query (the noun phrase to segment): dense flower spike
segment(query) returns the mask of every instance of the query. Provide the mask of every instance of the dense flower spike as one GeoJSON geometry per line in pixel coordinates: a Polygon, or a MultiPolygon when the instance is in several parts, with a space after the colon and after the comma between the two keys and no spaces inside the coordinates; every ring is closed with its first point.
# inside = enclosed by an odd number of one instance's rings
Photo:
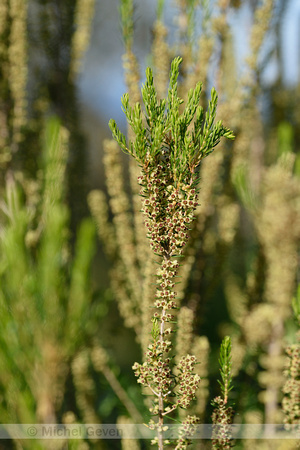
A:
{"type": "Polygon", "coordinates": [[[214,425],[213,432],[213,437],[212,441],[213,449],[228,450],[233,447],[233,444],[230,425],[232,424],[233,420],[234,412],[231,407],[226,407],[225,401],[219,396],[214,399],[215,408],[212,415],[212,421],[214,425]]]}
{"type": "Polygon", "coordinates": [[[186,355],[186,357],[182,357],[177,367],[181,374],[178,376],[179,384],[178,395],[179,393],[178,405],[183,408],[189,408],[190,402],[194,399],[196,390],[200,381],[199,375],[193,373],[194,366],[196,362],[195,356],[186,355]]]}
{"type": "Polygon", "coordinates": [[[134,157],[141,167],[141,174],[138,179],[142,201],[142,211],[145,217],[145,224],[151,247],[154,253],[160,257],[160,265],[157,271],[157,281],[152,322],[152,340],[147,350],[144,364],[135,363],[133,367],[139,383],[149,388],[156,399],[150,412],[158,417],[157,429],[158,433],[157,443],[161,450],[163,447],[162,425],[164,416],[178,408],[188,408],[193,398],[200,381],[200,376],[193,373],[196,357],[188,355],[181,358],[176,369],[176,374],[172,372],[171,358],[172,342],[166,338],[172,333],[172,329],[167,326],[168,322],[175,322],[174,310],[178,309],[175,287],[179,264],[177,258],[182,255],[189,238],[188,231],[198,205],[197,185],[199,180],[198,169],[201,160],[213,151],[222,136],[232,139],[233,135],[231,131],[223,126],[221,121],[214,124],[217,102],[217,94],[213,88],[208,110],[205,115],[200,104],[201,82],[189,92],[187,104],[180,116],[178,107],[184,102],[177,96],[177,81],[181,57],[173,59],[170,75],[170,82],[167,99],[158,100],[153,81],[152,71],[148,68],[146,72],[146,82],[142,89],[142,96],[145,108],[145,121],[142,117],[142,110],[139,102],[132,107],[127,93],[122,98],[123,109],[136,140],[127,144],[125,136],[121,133],[112,119],[109,123],[114,137],[124,152],[134,157]],[[190,123],[195,124],[191,132],[190,123]]]}
{"type": "Polygon", "coordinates": [[[192,443],[190,437],[192,437],[195,431],[195,425],[200,424],[200,420],[195,416],[191,416],[189,415],[183,420],[182,424],[182,428],[179,432],[179,437],[175,450],[183,450],[187,449],[187,446],[192,443]]]}
{"type": "Polygon", "coordinates": [[[300,425],[300,335],[298,331],[299,342],[287,347],[286,351],[289,358],[289,364],[285,372],[287,379],[284,385],[283,390],[284,397],[282,403],[282,407],[285,414],[284,421],[286,425],[286,429],[289,429],[289,425],[300,425]]]}

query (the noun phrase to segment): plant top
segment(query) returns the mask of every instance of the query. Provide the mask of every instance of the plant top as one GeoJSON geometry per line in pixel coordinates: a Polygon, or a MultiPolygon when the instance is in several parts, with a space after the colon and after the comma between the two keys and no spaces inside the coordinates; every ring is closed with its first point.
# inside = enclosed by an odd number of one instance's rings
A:
{"type": "Polygon", "coordinates": [[[114,120],[110,120],[109,125],[114,137],[124,152],[131,155],[141,164],[142,168],[148,172],[159,164],[163,165],[167,171],[170,182],[177,190],[181,184],[192,184],[194,180],[194,174],[202,159],[210,154],[223,136],[234,140],[234,135],[230,129],[223,126],[222,121],[214,123],[216,114],[218,96],[216,90],[212,88],[208,110],[205,114],[200,102],[202,83],[198,82],[194,89],[190,89],[186,106],[180,115],[180,106],[184,101],[178,97],[178,88],[177,83],[179,72],[179,66],[182,61],[182,57],[176,57],[171,63],[170,80],[167,99],[158,100],[153,79],[153,74],[150,68],[146,68],[146,81],[142,88],[142,96],[145,109],[144,118],[140,103],[136,103],[134,107],[130,106],[128,92],[122,96],[122,108],[129,124],[135,134],[135,141],[127,144],[125,136],[121,133],[114,120]]]}

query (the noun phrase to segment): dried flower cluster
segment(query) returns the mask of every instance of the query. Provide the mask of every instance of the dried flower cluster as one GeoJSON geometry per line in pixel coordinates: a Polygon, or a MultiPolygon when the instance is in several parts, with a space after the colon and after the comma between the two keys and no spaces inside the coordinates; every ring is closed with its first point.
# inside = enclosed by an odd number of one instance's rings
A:
{"type": "Polygon", "coordinates": [[[178,405],[183,408],[188,408],[192,399],[194,398],[200,379],[199,375],[193,374],[193,370],[196,362],[195,356],[186,355],[186,357],[182,357],[177,367],[177,369],[180,373],[178,377],[178,391],[179,395],[178,405]]]}
{"type": "Polygon", "coordinates": [[[287,380],[283,388],[284,398],[282,402],[283,410],[285,414],[284,421],[288,428],[288,424],[294,424],[300,425],[300,344],[297,343],[290,346],[286,349],[289,359],[289,366],[286,372],[287,380]]]}
{"type": "Polygon", "coordinates": [[[157,272],[157,285],[155,307],[160,311],[154,313],[155,319],[159,317],[161,322],[168,322],[173,320],[174,316],[169,311],[178,308],[175,300],[177,294],[173,289],[175,286],[175,279],[179,266],[178,259],[171,260],[172,257],[181,255],[188,240],[188,228],[194,217],[194,212],[198,204],[197,199],[196,190],[193,186],[193,179],[187,180],[176,188],[174,182],[172,170],[167,150],[163,150],[160,160],[160,164],[154,166],[150,162],[150,155],[149,158],[149,164],[138,179],[141,186],[140,194],[143,198],[143,211],[146,218],[145,223],[150,241],[150,246],[156,254],[162,257],[162,262],[157,272]]]}
{"type": "Polygon", "coordinates": [[[225,450],[229,449],[233,447],[233,443],[230,430],[230,426],[233,421],[234,412],[232,407],[226,407],[226,402],[219,396],[214,399],[215,408],[212,414],[212,421],[214,425],[213,434],[212,444],[214,449],[220,449],[225,450]]]}
{"type": "Polygon", "coordinates": [[[175,450],[183,450],[187,449],[188,445],[192,443],[190,437],[192,437],[195,431],[195,425],[199,424],[199,420],[196,416],[192,416],[188,415],[183,421],[182,424],[182,428],[179,432],[179,438],[176,445],[175,450]]]}
{"type": "Polygon", "coordinates": [[[186,244],[188,237],[187,233],[189,225],[194,218],[194,212],[198,204],[197,199],[196,191],[191,185],[194,179],[186,180],[187,184],[181,183],[177,188],[173,184],[172,175],[168,158],[166,158],[165,165],[160,164],[155,168],[151,167],[151,173],[145,173],[139,180],[142,186],[141,195],[145,198],[143,202],[143,211],[147,218],[146,224],[151,246],[154,251],[162,256],[167,255],[172,256],[182,254],[183,248],[186,244]]]}
{"type": "MultiPolygon", "coordinates": [[[[166,341],[162,342],[155,340],[148,346],[147,359],[142,365],[136,362],[133,367],[135,374],[138,378],[138,382],[149,387],[156,396],[158,396],[160,392],[165,397],[167,396],[169,391],[173,384],[173,380],[169,365],[170,361],[170,358],[164,356],[171,350],[171,341],[166,341]]],[[[157,415],[157,406],[151,412],[157,415]]]]}

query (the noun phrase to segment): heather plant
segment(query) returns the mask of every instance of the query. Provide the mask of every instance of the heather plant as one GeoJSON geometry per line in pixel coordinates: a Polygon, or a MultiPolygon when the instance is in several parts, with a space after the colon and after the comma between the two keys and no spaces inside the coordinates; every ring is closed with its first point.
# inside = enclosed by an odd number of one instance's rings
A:
{"type": "Polygon", "coordinates": [[[94,0],[68,2],[61,2],[57,5],[51,0],[39,0],[9,1],[5,0],[1,2],[0,15],[0,35],[1,39],[0,60],[0,90],[1,94],[0,111],[1,134],[0,139],[1,156],[0,161],[0,183],[3,190],[6,170],[19,171],[28,178],[35,179],[39,168],[38,163],[41,152],[40,138],[47,116],[57,114],[63,125],[70,133],[69,138],[70,156],[66,173],[68,199],[71,209],[71,226],[73,233],[82,217],[86,200],[86,181],[78,172],[86,165],[85,142],[79,125],[79,113],[76,89],[76,83],[83,55],[89,43],[94,6],[94,0]],[[74,196],[69,194],[72,185],[74,196]]]}
{"type": "MultiPolygon", "coordinates": [[[[194,397],[201,377],[194,373],[194,367],[197,361],[194,355],[183,355],[176,366],[176,375],[172,370],[172,341],[170,337],[174,331],[170,326],[175,320],[174,310],[179,309],[177,294],[174,290],[180,259],[188,240],[189,225],[194,219],[194,212],[198,204],[199,167],[201,160],[210,154],[223,136],[233,140],[233,133],[219,121],[215,124],[217,101],[216,91],[212,89],[208,110],[205,114],[200,104],[201,82],[189,91],[187,103],[180,115],[179,107],[184,102],[178,97],[177,86],[179,67],[182,59],[178,57],[171,63],[170,81],[167,99],[158,100],[155,88],[151,68],[146,70],[146,82],[142,89],[142,96],[145,108],[145,117],[143,117],[140,103],[136,103],[134,107],[130,106],[128,93],[122,97],[123,110],[135,136],[135,140],[128,143],[114,121],[109,122],[114,137],[124,152],[135,158],[141,167],[141,175],[138,180],[141,187],[142,205],[150,246],[159,259],[156,272],[157,286],[153,305],[155,309],[152,319],[151,341],[147,348],[146,360],[143,364],[135,363],[133,368],[140,384],[150,389],[154,397],[153,406],[150,410],[153,416],[158,418],[157,422],[151,421],[151,426],[157,428],[158,432],[157,442],[160,449],[164,446],[162,433],[165,416],[171,413],[179,407],[187,410],[194,397]]],[[[189,424],[198,420],[189,418],[189,424]]]]}
{"type": "MultiPolygon", "coordinates": [[[[128,97],[127,112],[138,118],[134,125],[138,132],[137,148],[145,151],[137,162],[135,130],[128,123],[128,148],[135,155],[129,159],[129,180],[118,144],[111,139],[103,142],[107,192],[94,191],[87,197],[109,265],[110,285],[106,291],[99,279],[107,279],[105,270],[98,270],[92,282],[89,276],[93,246],[94,227],[87,220],[76,230],[86,197],[86,149],[80,132],[76,82],[92,25],[94,1],[2,0],[0,10],[0,137],[1,247],[0,266],[1,288],[1,340],[0,409],[2,422],[30,422],[97,423],[101,422],[134,423],[149,422],[149,408],[158,420],[159,398],[144,385],[141,390],[146,394],[144,404],[133,375],[125,373],[124,354],[140,348],[143,360],[136,370],[153,368],[155,362],[170,360],[166,369],[172,374],[170,389],[162,407],[177,407],[163,421],[176,418],[192,429],[197,415],[203,423],[211,421],[211,399],[219,397],[212,420],[217,422],[230,406],[217,391],[218,343],[227,335],[232,336],[231,373],[235,380],[235,423],[285,424],[289,431],[299,422],[299,349],[297,329],[292,318],[291,298],[295,298],[295,315],[300,315],[296,291],[300,234],[299,131],[299,83],[291,88],[284,85],[281,39],[285,10],[293,2],[268,0],[256,2],[193,0],[157,1],[157,13],[152,29],[153,43],[146,63],[152,67],[157,103],[151,97],[148,103],[152,117],[177,131],[177,144],[148,118],[150,127],[134,105],[142,102],[140,65],[145,66],[140,52],[136,52],[136,25],[143,11],[138,1],[120,0],[121,24],[125,47],[123,65],[128,97]],[[194,145],[196,114],[185,131],[184,122],[192,111],[186,111],[185,105],[192,104],[199,80],[204,81],[200,101],[202,108],[208,103],[212,83],[218,91],[218,115],[235,130],[236,139],[232,143],[222,142],[225,151],[217,151],[203,159],[191,178],[189,172],[200,153],[200,146],[190,162],[188,156],[194,145]],[[178,97],[184,100],[172,125],[168,108],[168,86],[170,63],[176,54],[183,58],[177,81],[178,97]],[[182,363],[193,354],[197,361],[189,375],[191,381],[201,380],[187,409],[180,407],[182,363]],[[248,56],[242,65],[236,50],[235,20],[243,17],[242,7],[249,10],[248,56]],[[175,318],[166,324],[164,343],[171,342],[172,350],[148,361],[149,344],[159,346],[162,312],[171,301],[181,308],[165,311],[175,318]],[[137,182],[149,149],[155,154],[141,177],[146,178],[156,171],[167,184],[158,194],[137,182]],[[271,54],[266,51],[266,43],[272,47],[272,62],[277,58],[278,79],[266,83],[264,74],[271,54]],[[46,144],[41,141],[46,119],[56,111],[64,127],[48,122],[46,144]],[[170,223],[156,230],[155,207],[163,219],[170,214],[170,223]],[[159,152],[178,149],[180,144],[183,151],[171,162],[159,152]],[[179,267],[161,268],[169,253],[171,262],[178,261],[179,267]],[[158,239],[169,232],[184,234],[163,241],[158,239]],[[183,230],[177,231],[173,219],[182,221],[183,230]],[[178,292],[175,299],[165,298],[165,292],[178,292]],[[126,326],[126,340],[117,336],[126,326]],[[199,204],[186,209],[185,200],[199,204]],[[163,274],[171,285],[163,289],[163,274]],[[193,178],[196,182],[186,190],[182,189],[193,178]],[[148,240],[144,221],[152,230],[148,240]],[[118,359],[125,345],[122,364],[118,359]],[[201,196],[197,199],[200,178],[201,196]],[[151,139],[157,143],[147,148],[151,139]]],[[[70,448],[139,448],[148,444],[126,439],[120,442],[72,440],[70,448]]],[[[235,444],[238,449],[295,449],[295,441],[268,440],[268,434],[264,440],[245,440],[235,444]]],[[[27,441],[10,443],[12,448],[66,448],[66,442],[27,441]]],[[[177,446],[189,444],[182,431],[177,446]]],[[[211,442],[201,442],[200,448],[211,448],[211,442]]],[[[105,2],[98,2],[100,12],[105,2]]]]}
{"type": "Polygon", "coordinates": [[[233,422],[234,411],[232,407],[228,405],[228,399],[229,393],[232,389],[232,378],[231,341],[230,337],[226,336],[221,343],[219,362],[220,366],[221,382],[219,379],[218,381],[220,385],[222,395],[215,397],[212,403],[214,410],[212,414],[212,421],[215,426],[213,430],[212,443],[213,448],[222,450],[229,449],[233,447],[232,437],[230,431],[230,426],[233,422]]]}
{"type": "MultiPolygon", "coordinates": [[[[68,133],[59,123],[57,119],[53,118],[48,121],[43,137],[43,157],[41,165],[41,177],[39,181],[25,179],[17,181],[12,173],[8,173],[5,200],[1,202],[0,263],[0,308],[1,343],[0,360],[1,420],[5,423],[56,423],[62,419],[67,377],[71,376],[70,369],[78,357],[78,349],[86,340],[94,319],[88,315],[87,300],[91,307],[90,275],[91,262],[94,254],[95,227],[91,220],[87,219],[80,225],[72,257],[68,230],[69,220],[69,213],[64,201],[65,172],[68,150],[68,133]]],[[[40,441],[22,442],[23,448],[47,448],[49,443],[42,447],[40,441]]],[[[78,377],[73,371],[73,378],[76,386],[78,377]]],[[[58,441],[55,448],[62,448],[63,443],[58,441]]]]}
{"type": "Polygon", "coordinates": [[[300,402],[300,332],[300,288],[298,285],[297,293],[293,300],[293,306],[294,314],[297,324],[296,342],[286,347],[286,352],[288,357],[288,361],[284,372],[286,379],[282,389],[284,396],[282,403],[284,414],[284,422],[286,425],[286,429],[290,429],[291,425],[300,425],[300,410],[299,406],[300,402]]]}
{"type": "MultiPolygon", "coordinates": [[[[216,1],[213,13],[208,2],[175,1],[175,39],[169,44],[169,29],[164,19],[164,1],[158,2],[157,17],[153,29],[153,44],[150,57],[158,103],[166,96],[169,65],[173,55],[179,54],[183,56],[178,87],[179,96],[188,101],[189,90],[196,85],[199,79],[205,81],[201,101],[202,107],[208,94],[207,85],[214,79],[221,99],[217,113],[230,123],[237,135],[230,152],[216,152],[209,158],[204,159],[198,169],[201,180],[201,200],[194,211],[195,219],[189,223],[189,237],[184,247],[185,258],[181,259],[177,274],[182,283],[176,285],[178,305],[181,298],[185,298],[185,305],[178,311],[177,320],[175,364],[186,354],[195,354],[202,364],[195,365],[195,371],[202,379],[196,393],[196,403],[189,406],[189,411],[207,418],[208,388],[215,390],[210,381],[216,375],[208,361],[208,355],[216,357],[215,343],[209,342],[208,336],[214,340],[216,332],[222,337],[230,333],[233,344],[232,361],[232,373],[239,378],[239,419],[249,423],[282,423],[281,402],[281,389],[283,382],[285,334],[289,328],[290,300],[295,288],[299,234],[299,180],[291,129],[287,123],[277,123],[279,131],[268,128],[267,119],[261,115],[257,100],[262,92],[260,81],[267,60],[260,59],[265,37],[279,16],[274,13],[274,2],[267,0],[253,6],[254,19],[250,35],[249,49],[244,76],[240,77],[235,65],[234,38],[228,16],[239,8],[241,2],[216,1]],[[197,332],[208,335],[197,336],[197,332]]],[[[90,193],[90,205],[98,225],[98,233],[115,265],[111,275],[114,294],[126,326],[134,329],[147,364],[148,338],[154,326],[149,311],[155,297],[159,278],[153,276],[157,269],[146,240],[140,210],[150,214],[157,198],[152,201],[145,196],[141,203],[138,194],[142,187],[135,183],[143,164],[134,148],[149,137],[139,125],[141,120],[135,103],[143,101],[139,87],[142,80],[137,57],[134,52],[134,9],[132,0],[123,0],[121,11],[122,28],[125,46],[124,71],[128,95],[123,106],[130,118],[128,125],[129,145],[121,133],[117,138],[124,151],[133,155],[129,162],[130,194],[123,177],[122,162],[116,144],[109,140],[104,143],[104,156],[110,210],[113,216],[112,223],[99,212],[107,210],[104,193],[96,192],[90,193]],[[133,116],[138,119],[132,127],[133,116]],[[134,135],[135,127],[139,137],[134,135]]],[[[273,110],[287,101],[274,95],[273,110]]],[[[152,251],[160,249],[161,243],[152,242],[152,251]]],[[[265,441],[256,441],[257,448],[267,445],[265,441]]],[[[183,409],[178,410],[181,419],[187,417],[183,409]]],[[[242,447],[247,448],[250,443],[246,440],[242,447]]],[[[153,238],[159,233],[153,228],[153,238]]],[[[144,220],[152,227],[149,217],[144,220]]]]}

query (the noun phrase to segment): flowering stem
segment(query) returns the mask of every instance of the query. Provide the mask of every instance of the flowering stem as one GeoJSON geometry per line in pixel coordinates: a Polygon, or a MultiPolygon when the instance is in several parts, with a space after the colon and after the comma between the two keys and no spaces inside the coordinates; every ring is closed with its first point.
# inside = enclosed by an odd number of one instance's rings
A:
{"type": "MultiPolygon", "coordinates": [[[[188,355],[182,358],[177,366],[177,376],[172,373],[171,359],[169,355],[172,349],[172,342],[165,337],[172,333],[172,328],[166,328],[166,323],[175,321],[172,311],[178,309],[176,298],[177,293],[173,290],[179,265],[176,257],[181,256],[188,241],[188,230],[195,216],[194,212],[198,204],[197,187],[199,179],[197,169],[202,159],[212,152],[222,136],[233,139],[233,132],[223,126],[221,120],[214,124],[217,102],[217,94],[213,88],[208,110],[205,115],[200,104],[201,82],[189,93],[186,108],[179,115],[179,108],[183,101],[177,96],[177,82],[181,57],[173,59],[170,75],[170,82],[167,99],[158,100],[151,69],[146,69],[146,82],[142,89],[142,96],[145,107],[145,121],[142,117],[142,111],[140,103],[131,108],[128,93],[122,97],[123,110],[136,137],[135,141],[127,144],[126,139],[112,119],[109,124],[114,137],[124,152],[134,157],[141,167],[141,175],[138,180],[141,187],[140,193],[143,198],[142,207],[151,248],[161,261],[157,274],[157,286],[154,303],[156,310],[152,319],[152,339],[146,354],[146,361],[142,364],[135,363],[133,367],[139,383],[150,388],[156,397],[153,408],[149,411],[158,418],[158,422],[151,422],[151,426],[157,429],[157,441],[159,449],[163,449],[163,432],[164,416],[179,407],[188,408],[201,379],[193,373],[196,357],[188,355]],[[193,132],[190,126],[192,122],[194,126],[193,132]]],[[[189,418],[189,423],[193,423],[196,418],[189,418]]]]}

